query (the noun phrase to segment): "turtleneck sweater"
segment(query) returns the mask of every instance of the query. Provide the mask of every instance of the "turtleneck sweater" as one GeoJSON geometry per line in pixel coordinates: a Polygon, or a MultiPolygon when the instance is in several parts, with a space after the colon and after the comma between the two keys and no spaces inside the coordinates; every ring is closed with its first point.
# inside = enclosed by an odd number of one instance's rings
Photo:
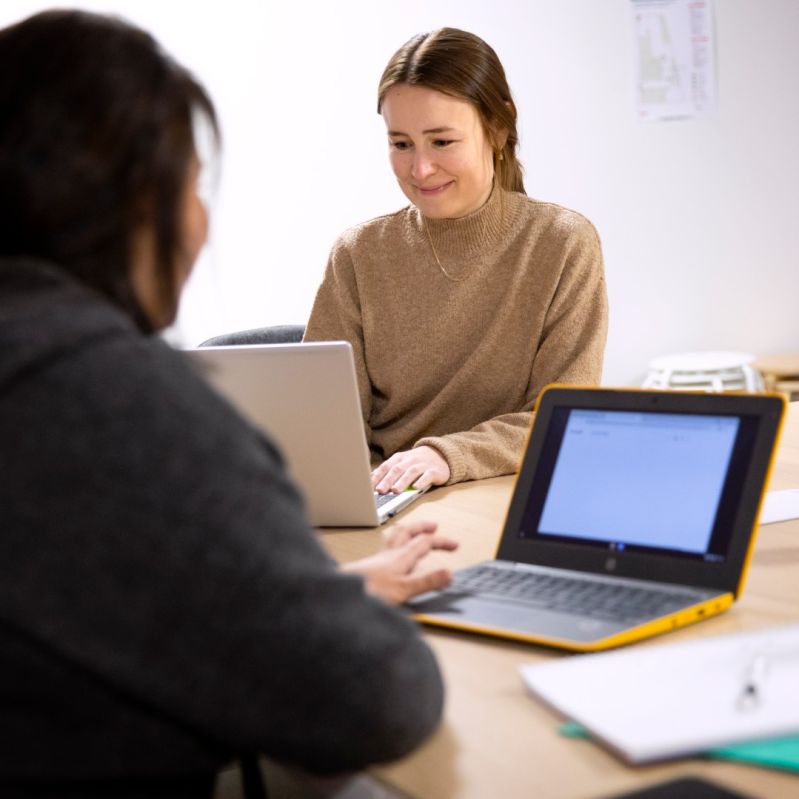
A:
{"type": "Polygon", "coordinates": [[[600,241],[594,227],[584,216],[560,206],[495,188],[486,203],[473,213],[458,219],[430,219],[412,205],[349,229],[335,242],[306,327],[306,341],[345,340],[352,344],[367,438],[375,460],[385,459],[396,452],[423,445],[435,448],[449,464],[451,483],[512,473],[517,469],[525,445],[536,396],[549,383],[599,384],[607,327],[607,303],[600,241]]]}

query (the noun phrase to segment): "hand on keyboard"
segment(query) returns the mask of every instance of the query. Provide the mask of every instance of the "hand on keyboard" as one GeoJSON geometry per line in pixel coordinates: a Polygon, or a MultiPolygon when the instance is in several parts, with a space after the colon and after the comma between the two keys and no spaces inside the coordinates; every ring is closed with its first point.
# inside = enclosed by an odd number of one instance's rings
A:
{"type": "Polygon", "coordinates": [[[454,550],[459,546],[455,540],[436,534],[437,525],[433,522],[417,522],[405,525],[396,524],[391,531],[384,550],[366,558],[342,565],[342,570],[364,576],[366,591],[392,604],[400,604],[417,595],[430,591],[445,588],[451,583],[452,577],[450,570],[442,568],[419,574],[413,573],[418,563],[432,550],[454,550]]]}
{"type": "Polygon", "coordinates": [[[421,446],[409,450],[395,453],[372,472],[372,485],[379,493],[403,491],[411,485],[420,489],[425,489],[433,485],[443,485],[450,479],[450,467],[440,453],[432,447],[421,446]]]}

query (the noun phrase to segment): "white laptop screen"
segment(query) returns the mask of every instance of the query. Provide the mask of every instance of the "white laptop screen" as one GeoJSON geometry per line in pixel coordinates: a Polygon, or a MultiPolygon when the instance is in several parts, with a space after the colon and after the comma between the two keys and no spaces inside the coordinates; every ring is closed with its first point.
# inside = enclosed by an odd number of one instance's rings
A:
{"type": "Polygon", "coordinates": [[[617,542],[617,548],[631,545],[682,550],[699,554],[707,552],[740,421],[737,417],[574,409],[569,415],[538,527],[538,533],[617,542]]]}
{"type": "Polygon", "coordinates": [[[554,407],[546,438],[517,538],[600,548],[613,551],[660,552],[712,562],[724,562],[728,553],[732,524],[757,425],[757,418],[735,414],[712,414],[554,407]]]}

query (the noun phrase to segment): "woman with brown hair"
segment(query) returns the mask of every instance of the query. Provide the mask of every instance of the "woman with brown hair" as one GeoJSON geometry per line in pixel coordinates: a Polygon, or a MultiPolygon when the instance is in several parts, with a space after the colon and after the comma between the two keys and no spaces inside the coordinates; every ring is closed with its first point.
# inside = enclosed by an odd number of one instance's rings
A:
{"type": "Polygon", "coordinates": [[[579,213],[526,197],[517,152],[516,109],[500,61],[491,47],[472,33],[450,28],[414,36],[393,55],[384,72],[378,89],[378,108],[387,126],[391,166],[410,206],[347,230],[335,243],[307,325],[306,340],[345,339],[353,345],[364,418],[374,459],[381,462],[372,474],[377,491],[400,491],[412,484],[419,488],[513,473],[521,456],[536,397],[545,384],[556,382],[596,384],[600,379],[607,324],[607,305],[600,243],[594,227],[579,213]]]}

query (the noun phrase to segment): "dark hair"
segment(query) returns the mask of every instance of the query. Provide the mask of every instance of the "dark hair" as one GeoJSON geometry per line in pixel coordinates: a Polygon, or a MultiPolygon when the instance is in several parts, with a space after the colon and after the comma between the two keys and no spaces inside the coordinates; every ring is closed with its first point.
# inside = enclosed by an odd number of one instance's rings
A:
{"type": "Polygon", "coordinates": [[[398,84],[406,84],[427,87],[469,102],[476,110],[494,150],[494,168],[500,186],[511,191],[524,192],[522,168],[516,154],[518,144],[517,113],[502,65],[494,50],[485,42],[474,34],[453,28],[443,28],[414,36],[392,56],[381,77],[378,92],[378,114],[389,89],[398,84]],[[504,146],[500,147],[495,137],[496,131],[505,129],[508,133],[504,146]]]}
{"type": "Polygon", "coordinates": [[[191,74],[168,57],[149,34],[119,19],[77,11],[47,11],[0,30],[0,256],[31,256],[50,260],[109,297],[146,329],[151,329],[131,287],[131,254],[135,232],[148,226],[154,233],[159,294],[169,307],[176,307],[175,262],[181,243],[180,204],[195,147],[191,116],[198,110],[208,118],[218,143],[218,125],[211,99],[191,74]]]}

